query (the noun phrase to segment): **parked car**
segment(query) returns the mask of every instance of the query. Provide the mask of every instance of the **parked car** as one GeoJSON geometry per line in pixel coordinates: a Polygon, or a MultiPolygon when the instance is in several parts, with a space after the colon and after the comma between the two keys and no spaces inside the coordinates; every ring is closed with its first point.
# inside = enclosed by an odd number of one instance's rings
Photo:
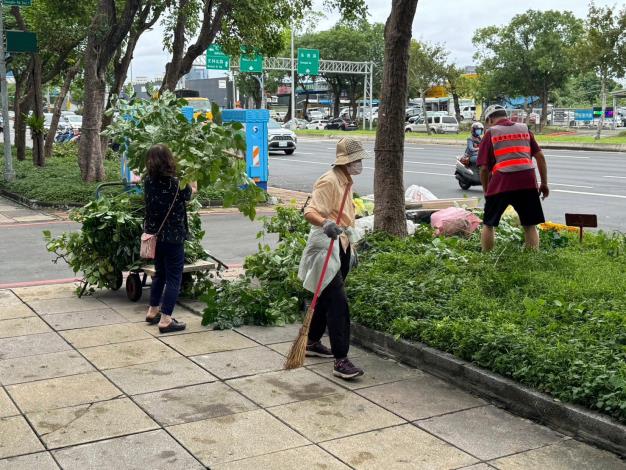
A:
{"type": "Polygon", "coordinates": [[[283,123],[281,127],[293,130],[300,129],[306,129],[309,122],[303,119],[295,118],[283,123]]]}
{"type": "MultiPolygon", "coordinates": [[[[455,117],[451,116],[428,116],[428,126],[432,132],[441,134],[449,132],[452,133],[459,133],[459,124],[455,117]]],[[[405,127],[405,132],[427,132],[425,123],[422,117],[416,117],[409,119],[409,123],[405,127]]]]}
{"type": "Polygon", "coordinates": [[[45,113],[43,114],[44,118],[44,129],[47,133],[50,128],[52,121],[53,113],[45,113]]]}
{"type": "Polygon", "coordinates": [[[405,109],[405,119],[408,121],[410,118],[421,115],[423,112],[422,113],[422,108],[417,106],[410,106],[405,109]]]}
{"type": "Polygon", "coordinates": [[[285,154],[289,155],[293,154],[296,149],[297,141],[297,136],[293,131],[283,128],[275,119],[270,119],[268,122],[268,147],[269,151],[284,151],[285,154]]]}
{"type": "Polygon", "coordinates": [[[319,130],[324,130],[329,121],[327,120],[314,120],[307,124],[306,128],[308,129],[319,130]]]}
{"type": "Polygon", "coordinates": [[[64,117],[64,121],[67,127],[71,128],[73,130],[80,130],[82,127],[82,116],[74,114],[71,114],[64,117]]]}
{"type": "Polygon", "coordinates": [[[467,105],[469,106],[465,106],[461,107],[460,114],[461,115],[463,120],[474,120],[476,116],[476,106],[474,105],[467,105]]]}
{"type": "Polygon", "coordinates": [[[356,123],[347,119],[341,118],[336,118],[331,120],[326,124],[325,129],[337,129],[345,131],[354,130],[359,129],[356,123]]]}
{"type": "Polygon", "coordinates": [[[309,120],[309,121],[318,120],[322,120],[326,117],[322,111],[315,109],[310,109],[312,110],[307,110],[307,116],[309,120]]]}

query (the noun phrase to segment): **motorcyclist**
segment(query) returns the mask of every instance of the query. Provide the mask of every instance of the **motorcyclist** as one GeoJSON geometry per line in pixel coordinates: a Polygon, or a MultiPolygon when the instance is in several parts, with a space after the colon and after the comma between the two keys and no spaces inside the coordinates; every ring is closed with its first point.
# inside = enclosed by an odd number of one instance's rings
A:
{"type": "Polygon", "coordinates": [[[474,122],[471,127],[471,134],[467,141],[467,146],[465,154],[469,159],[471,165],[475,165],[477,160],[478,154],[478,149],[484,133],[484,125],[480,122],[474,122]]]}

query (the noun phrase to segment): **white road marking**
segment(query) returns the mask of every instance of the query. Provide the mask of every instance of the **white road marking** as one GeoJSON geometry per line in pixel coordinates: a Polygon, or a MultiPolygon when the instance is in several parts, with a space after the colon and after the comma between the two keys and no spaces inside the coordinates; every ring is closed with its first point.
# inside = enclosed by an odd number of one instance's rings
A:
{"type": "Polygon", "coordinates": [[[425,148],[415,147],[404,147],[405,150],[425,150],[425,148]]]}
{"type": "Polygon", "coordinates": [[[552,154],[550,155],[544,155],[548,158],[561,158],[580,159],[589,159],[592,157],[586,156],[580,156],[560,155],[556,155],[552,154]]]}
{"type": "Polygon", "coordinates": [[[549,186],[559,186],[576,188],[587,189],[593,189],[593,187],[591,186],[578,185],[564,184],[555,183],[551,182],[550,184],[549,182],[549,186]]]}
{"type": "Polygon", "coordinates": [[[605,194],[603,193],[581,192],[579,191],[561,190],[557,190],[559,189],[551,191],[554,192],[565,193],[582,195],[595,196],[602,197],[615,198],[626,199],[626,195],[605,194]]]}
{"type": "Polygon", "coordinates": [[[602,176],[605,178],[622,179],[626,179],[626,176],[602,176]]]}
{"type": "Polygon", "coordinates": [[[405,163],[416,164],[428,165],[441,166],[451,167],[455,167],[457,166],[453,164],[435,163],[425,162],[417,161],[413,161],[405,160],[405,163]]]}
{"type": "Polygon", "coordinates": [[[297,151],[296,150],[296,155],[314,155],[314,153],[305,152],[297,151]]]}

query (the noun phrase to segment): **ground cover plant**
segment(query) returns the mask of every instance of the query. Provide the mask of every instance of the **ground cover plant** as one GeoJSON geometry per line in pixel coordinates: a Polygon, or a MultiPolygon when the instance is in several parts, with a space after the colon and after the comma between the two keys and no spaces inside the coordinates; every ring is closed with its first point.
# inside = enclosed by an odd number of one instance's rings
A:
{"type": "MultiPolygon", "coordinates": [[[[420,225],[414,237],[399,239],[380,234],[369,235],[361,244],[359,267],[348,277],[347,288],[353,320],[363,325],[407,339],[420,341],[518,381],[567,402],[577,403],[605,413],[626,423],[626,236],[588,233],[582,245],[578,243],[577,234],[548,223],[541,232],[541,250],[537,253],[521,250],[521,230],[505,222],[500,228],[496,251],[482,255],[477,234],[470,238],[434,238],[430,227],[420,225]]],[[[296,318],[309,294],[303,291],[296,276],[299,259],[306,242],[307,227],[298,211],[285,209],[271,222],[266,223],[266,230],[280,233],[281,241],[274,252],[262,246],[260,251],[246,260],[245,279],[211,289],[205,299],[209,303],[204,317],[205,323],[215,322],[221,328],[243,323],[280,324],[296,318]]]]}

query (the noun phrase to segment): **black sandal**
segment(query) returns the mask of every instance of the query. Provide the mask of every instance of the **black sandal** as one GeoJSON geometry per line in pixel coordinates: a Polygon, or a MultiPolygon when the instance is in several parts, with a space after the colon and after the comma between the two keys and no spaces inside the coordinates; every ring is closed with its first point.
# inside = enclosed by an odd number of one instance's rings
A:
{"type": "Polygon", "coordinates": [[[167,333],[181,331],[185,330],[186,326],[187,325],[183,322],[179,322],[174,318],[172,318],[170,324],[166,327],[160,327],[159,325],[159,329],[160,333],[167,333]]]}
{"type": "Polygon", "coordinates": [[[153,318],[148,318],[146,315],[145,321],[150,324],[153,325],[159,323],[161,318],[161,314],[160,312],[153,318]]]}

